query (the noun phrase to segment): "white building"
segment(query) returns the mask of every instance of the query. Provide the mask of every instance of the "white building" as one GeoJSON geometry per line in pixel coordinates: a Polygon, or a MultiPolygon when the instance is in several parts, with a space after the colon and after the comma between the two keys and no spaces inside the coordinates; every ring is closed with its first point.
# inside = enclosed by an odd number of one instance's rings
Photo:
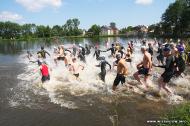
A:
{"type": "Polygon", "coordinates": [[[119,30],[117,28],[113,28],[106,26],[102,26],[101,29],[100,35],[118,35],[119,34],[119,30]]]}

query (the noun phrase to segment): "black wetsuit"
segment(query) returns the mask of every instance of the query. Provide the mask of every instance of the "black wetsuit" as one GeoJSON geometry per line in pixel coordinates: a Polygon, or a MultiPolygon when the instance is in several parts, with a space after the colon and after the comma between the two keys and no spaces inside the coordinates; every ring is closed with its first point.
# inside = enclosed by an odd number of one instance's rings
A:
{"type": "Polygon", "coordinates": [[[86,61],[85,56],[81,53],[83,52],[79,52],[78,57],[80,60],[81,61],[85,63],[86,63],[86,61]]]}
{"type": "Polygon", "coordinates": [[[180,71],[175,70],[175,76],[177,77],[181,75],[181,73],[183,73],[184,72],[186,67],[185,66],[185,62],[182,56],[180,54],[179,57],[175,57],[176,68],[177,66],[179,70],[180,71]]]}
{"type": "Polygon", "coordinates": [[[163,74],[161,75],[163,79],[163,82],[168,83],[173,76],[174,74],[174,69],[175,71],[174,67],[175,69],[174,63],[175,65],[175,58],[172,56],[170,56],[166,58],[166,65],[160,66],[157,67],[165,68],[165,70],[163,74]]]}
{"type": "Polygon", "coordinates": [[[162,65],[164,62],[164,60],[163,51],[161,47],[159,47],[157,53],[159,53],[158,57],[157,55],[157,60],[161,61],[162,65]]]}
{"type": "Polygon", "coordinates": [[[41,50],[36,53],[39,54],[40,54],[42,58],[46,59],[44,58],[46,58],[46,54],[51,55],[45,50],[41,50]]]}
{"type": "Polygon", "coordinates": [[[124,54],[124,53],[123,49],[121,49],[118,51],[121,55],[122,58],[124,54]]]}
{"type": "Polygon", "coordinates": [[[85,48],[81,46],[79,46],[82,50],[82,55],[84,55],[85,57],[86,52],[85,48]]]}
{"type": "Polygon", "coordinates": [[[77,49],[74,45],[73,50],[73,55],[76,56],[77,49]]]}
{"type": "Polygon", "coordinates": [[[111,48],[107,49],[108,50],[104,52],[111,51],[111,55],[115,55],[115,47],[113,45],[111,48]]]}
{"type": "Polygon", "coordinates": [[[111,70],[111,66],[107,61],[103,60],[104,61],[101,61],[99,66],[101,67],[101,72],[99,74],[99,78],[100,76],[101,80],[105,82],[106,70],[106,64],[109,65],[109,66],[111,70]]]}
{"type": "Polygon", "coordinates": [[[86,51],[86,55],[89,55],[91,53],[90,48],[91,47],[87,46],[85,47],[86,51]]]}
{"type": "Polygon", "coordinates": [[[149,46],[148,51],[151,55],[152,57],[153,55],[153,49],[154,48],[150,47],[149,46]]]}
{"type": "Polygon", "coordinates": [[[98,49],[96,49],[94,55],[92,56],[96,56],[96,60],[102,60],[102,57],[100,57],[100,52],[102,52],[98,49]]]}

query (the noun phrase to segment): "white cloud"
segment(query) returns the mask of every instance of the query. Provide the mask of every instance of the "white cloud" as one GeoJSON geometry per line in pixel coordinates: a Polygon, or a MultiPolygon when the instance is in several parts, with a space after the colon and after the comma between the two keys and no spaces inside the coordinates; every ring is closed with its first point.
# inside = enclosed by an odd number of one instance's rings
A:
{"type": "Polygon", "coordinates": [[[135,3],[138,4],[147,5],[152,4],[153,0],[136,0],[135,3]]]}
{"type": "Polygon", "coordinates": [[[44,8],[50,6],[48,7],[59,8],[62,4],[62,0],[16,0],[16,2],[20,4],[28,10],[31,11],[36,12],[42,10],[44,8]]]}
{"type": "Polygon", "coordinates": [[[19,22],[24,18],[22,16],[16,13],[7,11],[3,11],[1,12],[0,13],[0,21],[8,21],[19,22]]]}

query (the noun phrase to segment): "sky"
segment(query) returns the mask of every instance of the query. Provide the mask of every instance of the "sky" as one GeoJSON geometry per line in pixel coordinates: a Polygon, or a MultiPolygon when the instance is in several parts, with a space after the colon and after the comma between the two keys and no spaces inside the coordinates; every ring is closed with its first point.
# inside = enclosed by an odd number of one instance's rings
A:
{"type": "Polygon", "coordinates": [[[118,28],[129,27],[127,26],[145,25],[149,25],[157,23],[161,20],[162,15],[170,4],[176,0],[0,0],[0,21],[9,21],[16,22],[20,24],[29,23],[34,23],[38,25],[47,25],[51,26],[56,25],[64,25],[67,19],[74,18],[78,18],[80,21],[80,28],[86,29],[90,28],[94,24],[101,25],[108,25],[112,22],[115,22],[118,28]]]}

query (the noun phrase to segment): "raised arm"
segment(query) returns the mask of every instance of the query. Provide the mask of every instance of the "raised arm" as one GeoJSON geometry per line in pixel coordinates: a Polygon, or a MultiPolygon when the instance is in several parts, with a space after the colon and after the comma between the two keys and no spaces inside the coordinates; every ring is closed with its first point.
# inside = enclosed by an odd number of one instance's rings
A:
{"type": "Polygon", "coordinates": [[[44,52],[47,53],[50,57],[50,53],[46,51],[44,52]]]}

